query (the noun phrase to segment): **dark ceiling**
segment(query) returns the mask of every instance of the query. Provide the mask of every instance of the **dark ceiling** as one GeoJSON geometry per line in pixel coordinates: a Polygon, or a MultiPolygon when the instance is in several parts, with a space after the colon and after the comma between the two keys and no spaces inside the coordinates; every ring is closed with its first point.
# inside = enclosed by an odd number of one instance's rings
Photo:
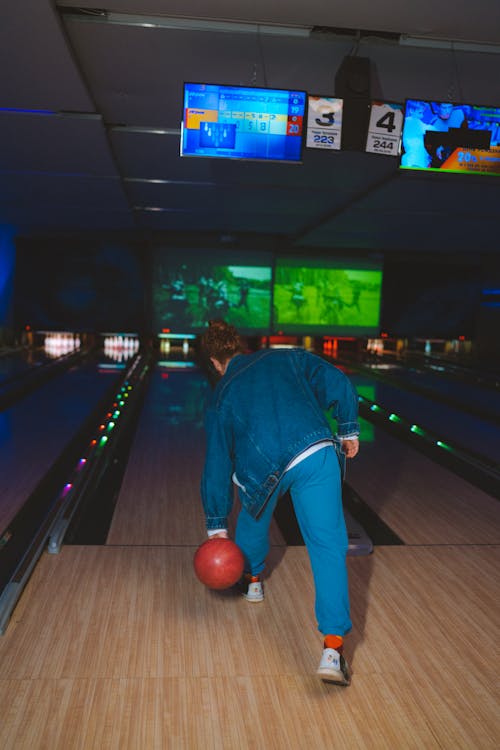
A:
{"type": "Polygon", "coordinates": [[[499,255],[500,219],[500,178],[400,172],[395,157],[358,152],[305,150],[302,165],[180,158],[179,147],[183,81],[304,89],[313,94],[335,95],[335,76],[346,55],[370,58],[372,97],[402,103],[407,97],[500,105],[500,1],[481,0],[458,7],[455,0],[423,0],[410,9],[398,0],[373,1],[260,0],[252,2],[181,0],[108,0],[102,8],[80,1],[25,0],[2,7],[0,107],[0,223],[13,226],[18,236],[40,236],[57,233],[118,232],[141,236],[157,233],[197,233],[224,238],[253,237],[257,246],[272,238],[286,248],[395,254],[499,255]]]}

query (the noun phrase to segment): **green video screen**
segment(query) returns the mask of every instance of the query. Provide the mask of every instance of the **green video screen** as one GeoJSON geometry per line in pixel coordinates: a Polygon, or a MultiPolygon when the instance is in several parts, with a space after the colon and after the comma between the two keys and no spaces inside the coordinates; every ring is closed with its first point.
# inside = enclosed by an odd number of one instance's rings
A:
{"type": "Polygon", "coordinates": [[[158,331],[168,330],[172,332],[198,332],[205,328],[211,319],[221,318],[234,325],[243,333],[268,333],[270,329],[272,266],[271,261],[253,256],[249,258],[237,253],[226,259],[211,256],[210,260],[204,255],[187,251],[172,253],[159,250],[155,254],[153,265],[152,300],[154,328],[158,331]]]}
{"type": "Polygon", "coordinates": [[[276,329],[285,333],[295,333],[308,332],[309,334],[334,333],[341,335],[368,335],[379,332],[383,272],[380,266],[367,267],[361,264],[342,262],[329,264],[324,261],[310,262],[305,260],[283,259],[276,262],[273,296],[274,324],[276,329]]]}

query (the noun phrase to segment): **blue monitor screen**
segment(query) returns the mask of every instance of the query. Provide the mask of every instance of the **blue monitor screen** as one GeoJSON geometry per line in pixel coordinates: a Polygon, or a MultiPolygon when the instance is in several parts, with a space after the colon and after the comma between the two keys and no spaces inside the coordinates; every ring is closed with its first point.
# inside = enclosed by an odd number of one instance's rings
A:
{"type": "Polygon", "coordinates": [[[306,93],[301,91],[256,88],[195,83],[185,83],[183,118],[181,129],[181,156],[193,156],[295,162],[300,162],[302,153],[303,129],[306,101],[306,93]]]}
{"type": "Polygon", "coordinates": [[[418,100],[406,100],[403,127],[400,167],[404,169],[425,170],[469,174],[500,174],[500,107],[492,107],[418,100]]]}

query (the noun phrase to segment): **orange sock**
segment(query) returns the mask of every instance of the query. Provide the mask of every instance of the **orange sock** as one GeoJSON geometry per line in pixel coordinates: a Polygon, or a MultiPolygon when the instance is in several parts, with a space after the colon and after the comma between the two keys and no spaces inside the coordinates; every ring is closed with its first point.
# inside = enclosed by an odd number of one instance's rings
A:
{"type": "Polygon", "coordinates": [[[327,634],[324,639],[324,648],[331,648],[341,652],[344,640],[342,636],[327,634]]]}

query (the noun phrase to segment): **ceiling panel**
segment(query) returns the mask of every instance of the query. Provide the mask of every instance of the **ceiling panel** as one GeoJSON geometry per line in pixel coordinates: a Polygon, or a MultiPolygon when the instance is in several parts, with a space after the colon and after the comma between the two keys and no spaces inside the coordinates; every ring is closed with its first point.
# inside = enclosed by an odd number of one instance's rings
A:
{"type": "Polygon", "coordinates": [[[66,22],[66,28],[100,111],[109,123],[170,128],[179,127],[182,114],[182,84],[186,81],[277,87],[291,87],[333,93],[334,73],[352,44],[343,40],[334,43],[311,39],[271,37],[261,39],[258,34],[233,34],[214,32],[187,31],[82,21],[69,18],[66,22]]]}
{"type": "MultiPolygon", "coordinates": [[[[149,0],[105,0],[100,7],[116,12],[202,18],[222,19],[275,24],[377,30],[442,38],[488,41],[500,41],[500,7],[497,0],[478,0],[474,3],[463,4],[458,11],[455,0],[441,0],[437,9],[435,0],[422,0],[415,4],[402,3],[398,0],[380,0],[376,3],[366,0],[350,0],[349,4],[340,0],[310,0],[306,4],[300,0],[255,0],[251,3],[236,3],[232,0],[149,0]]],[[[95,8],[95,3],[90,0],[64,0],[60,4],[68,7],[95,8]]]]}
{"type": "Polygon", "coordinates": [[[25,171],[38,171],[59,173],[98,174],[105,176],[118,176],[115,162],[109,148],[106,132],[99,117],[60,116],[56,115],[50,116],[0,112],[0,142],[2,146],[0,153],[0,170],[25,171]]]}
{"type": "Polygon", "coordinates": [[[74,175],[34,173],[15,173],[1,172],[0,177],[0,215],[4,224],[11,224],[31,234],[39,227],[49,227],[54,230],[73,226],[75,230],[90,229],[97,225],[101,228],[113,228],[134,227],[134,218],[119,178],[109,178],[74,175]]]}
{"type": "Polygon", "coordinates": [[[58,16],[49,0],[23,0],[23,3],[2,3],[0,31],[0,68],[2,72],[0,88],[0,107],[31,109],[68,110],[89,112],[94,111],[93,104],[69,47],[58,16]]]}
{"type": "Polygon", "coordinates": [[[469,252],[500,256],[499,232],[500,178],[398,172],[398,159],[352,151],[304,151],[301,165],[180,157],[179,150],[183,82],[190,80],[254,86],[301,88],[313,94],[334,95],[336,73],[347,54],[369,58],[372,96],[402,103],[406,97],[500,105],[500,2],[483,0],[457,8],[454,0],[425,0],[410,7],[395,0],[339,2],[284,0],[236,3],[225,0],[106,0],[101,9],[80,0],[27,0],[2,9],[0,60],[3,72],[0,87],[0,223],[14,223],[19,234],[93,230],[143,232],[149,241],[155,232],[247,234],[266,247],[270,236],[291,249],[333,252],[348,248],[353,252],[449,254],[469,252]],[[204,31],[200,20],[253,23],[243,29],[222,24],[204,31]],[[406,45],[408,33],[424,37],[425,46],[406,45]],[[183,17],[183,30],[167,19],[168,14],[183,17]],[[133,18],[125,14],[157,14],[162,18],[133,18]],[[48,110],[57,114],[44,114],[11,110],[48,110]]]}

